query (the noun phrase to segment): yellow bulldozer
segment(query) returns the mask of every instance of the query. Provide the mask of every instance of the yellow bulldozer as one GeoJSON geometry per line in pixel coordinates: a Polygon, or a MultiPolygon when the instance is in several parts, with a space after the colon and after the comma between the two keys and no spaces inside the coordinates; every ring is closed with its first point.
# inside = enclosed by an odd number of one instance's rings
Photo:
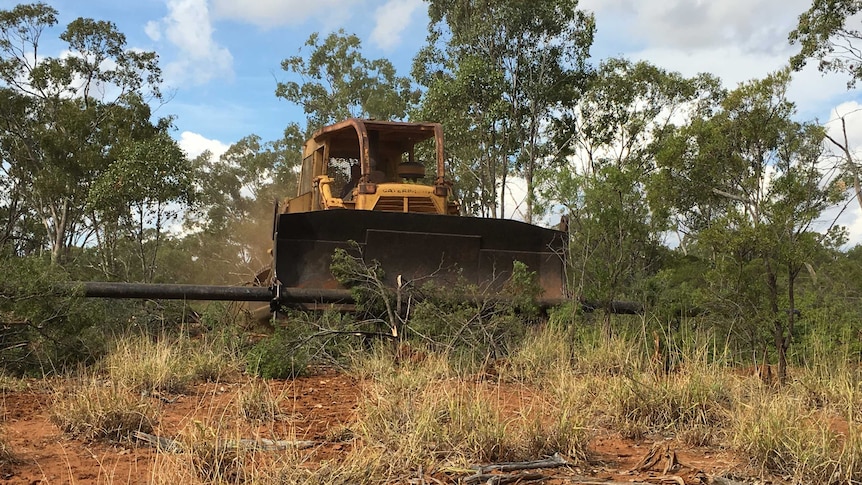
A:
{"type": "Polygon", "coordinates": [[[365,259],[378,261],[385,272],[386,283],[394,286],[397,276],[403,281],[432,277],[439,284],[450,284],[461,281],[492,289],[501,287],[512,274],[514,261],[521,261],[536,275],[545,299],[561,299],[566,294],[563,257],[567,237],[565,233],[512,220],[475,218],[459,215],[459,204],[453,199],[451,183],[446,178],[442,126],[436,123],[415,123],[349,119],[319,130],[305,143],[297,196],[283,200],[277,207],[273,233],[273,265],[268,284],[275,288],[309,288],[332,289],[341,287],[330,272],[330,261],[337,248],[356,251],[365,259]],[[432,159],[423,161],[419,154],[432,159]]]}

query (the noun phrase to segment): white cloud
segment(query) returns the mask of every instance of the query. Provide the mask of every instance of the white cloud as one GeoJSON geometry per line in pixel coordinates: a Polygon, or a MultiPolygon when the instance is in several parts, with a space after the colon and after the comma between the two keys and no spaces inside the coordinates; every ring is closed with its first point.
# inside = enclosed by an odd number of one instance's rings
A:
{"type": "Polygon", "coordinates": [[[145,27],[146,34],[156,42],[164,37],[178,48],[178,57],[166,65],[165,76],[168,83],[178,85],[188,83],[203,84],[217,77],[233,77],[232,69],[233,59],[229,50],[219,45],[214,39],[212,22],[206,0],[167,0],[168,14],[158,22],[149,21],[145,27]]]}
{"type": "Polygon", "coordinates": [[[162,37],[161,32],[161,28],[159,22],[155,21],[148,21],[145,25],[144,30],[147,36],[151,39],[156,42],[160,41],[162,37]]]}
{"type": "Polygon", "coordinates": [[[702,49],[733,45],[746,52],[761,52],[774,53],[788,51],[787,35],[795,25],[799,14],[810,6],[809,0],[724,0],[719,2],[706,0],[609,0],[582,0],[579,4],[581,8],[595,12],[599,29],[604,25],[603,18],[613,18],[628,25],[624,35],[639,37],[644,45],[677,49],[690,52],[702,49]]]}
{"type": "Polygon", "coordinates": [[[385,50],[392,50],[397,47],[401,40],[401,35],[410,24],[413,16],[415,12],[425,5],[423,0],[391,0],[376,9],[375,15],[376,23],[371,35],[371,40],[379,47],[385,50]]]}
{"type": "Polygon", "coordinates": [[[200,134],[188,131],[184,131],[180,135],[178,142],[181,148],[185,151],[189,158],[195,158],[208,149],[212,155],[210,161],[217,161],[220,156],[228,150],[229,146],[221,141],[207,138],[200,134]]]}
{"type": "Polygon", "coordinates": [[[662,47],[648,48],[640,51],[628,53],[628,57],[637,60],[643,60],[666,69],[679,72],[687,76],[691,76],[704,72],[708,72],[720,77],[725,85],[732,88],[741,82],[763,77],[767,74],[783,68],[787,61],[785,57],[774,56],[763,53],[753,54],[746,54],[738,46],[729,45],[720,47],[714,47],[693,52],[682,52],[674,48],[662,47]]]}
{"type": "Polygon", "coordinates": [[[220,18],[242,21],[266,28],[270,28],[285,25],[298,25],[313,17],[319,17],[328,25],[333,17],[341,19],[345,17],[349,8],[358,2],[358,0],[258,0],[250,2],[246,0],[213,0],[214,14],[220,18]]]}
{"type": "MultiPolygon", "coordinates": [[[[579,7],[595,13],[598,32],[594,47],[604,55],[618,55],[646,61],[658,66],[690,76],[702,72],[712,73],[722,79],[726,87],[734,88],[741,82],[761,78],[786,66],[790,58],[800,47],[789,44],[788,35],[797,27],[799,15],[811,7],[810,0],[580,0],[579,7]]],[[[846,89],[847,75],[833,73],[825,75],[817,70],[815,62],[810,62],[806,68],[794,74],[787,96],[798,105],[801,118],[828,117],[828,108],[842,100],[856,97],[846,89]]]]}

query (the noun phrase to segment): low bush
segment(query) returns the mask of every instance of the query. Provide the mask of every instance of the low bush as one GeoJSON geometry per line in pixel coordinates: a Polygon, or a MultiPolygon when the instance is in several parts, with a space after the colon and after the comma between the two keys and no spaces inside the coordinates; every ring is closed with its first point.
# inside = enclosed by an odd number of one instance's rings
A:
{"type": "Polygon", "coordinates": [[[252,347],[246,355],[247,368],[249,372],[267,379],[272,378],[282,379],[293,378],[304,374],[310,359],[300,333],[290,326],[278,327],[274,334],[265,338],[252,347]]]}

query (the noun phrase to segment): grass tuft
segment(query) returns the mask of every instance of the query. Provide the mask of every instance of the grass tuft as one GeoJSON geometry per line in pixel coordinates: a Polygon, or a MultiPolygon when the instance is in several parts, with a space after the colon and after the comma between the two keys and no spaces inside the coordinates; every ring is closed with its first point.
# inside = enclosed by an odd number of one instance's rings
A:
{"type": "Polygon", "coordinates": [[[276,420],[281,415],[279,401],[279,397],[274,395],[271,389],[265,382],[255,379],[242,389],[239,394],[237,400],[237,405],[239,414],[242,419],[253,422],[263,422],[276,420]]]}
{"type": "Polygon", "coordinates": [[[171,339],[163,338],[155,340],[143,335],[121,337],[116,340],[112,349],[101,363],[111,380],[131,389],[145,392],[158,391],[169,393],[183,392],[192,382],[215,381],[238,372],[239,365],[236,359],[226,350],[205,341],[191,341],[185,338],[171,339]]]}
{"type": "Polygon", "coordinates": [[[58,398],[51,407],[50,418],[62,431],[74,437],[89,440],[108,440],[121,441],[128,440],[135,431],[151,432],[158,420],[157,410],[144,398],[138,393],[115,383],[101,381],[92,377],[83,377],[80,382],[58,398]]]}

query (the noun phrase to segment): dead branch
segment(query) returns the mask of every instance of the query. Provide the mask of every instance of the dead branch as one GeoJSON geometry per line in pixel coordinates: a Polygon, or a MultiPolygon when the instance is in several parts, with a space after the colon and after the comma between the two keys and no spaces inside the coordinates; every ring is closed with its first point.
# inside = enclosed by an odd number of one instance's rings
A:
{"type": "MultiPolygon", "coordinates": [[[[312,441],[296,441],[261,439],[241,439],[237,440],[218,440],[217,447],[225,449],[236,449],[260,451],[281,451],[289,449],[307,449],[315,446],[319,443],[312,441]]],[[[183,445],[176,440],[158,436],[138,431],[133,432],[134,437],[155,447],[162,452],[180,453],[184,451],[183,445]]]]}
{"type": "Polygon", "coordinates": [[[493,471],[499,471],[503,472],[527,470],[546,468],[553,468],[570,464],[558,453],[556,453],[551,457],[546,459],[521,462],[506,462],[479,466],[475,465],[471,467],[477,470],[477,474],[487,473],[493,471]]]}
{"type": "Polygon", "coordinates": [[[693,469],[693,468],[681,462],[676,454],[676,452],[667,445],[655,444],[651,448],[639,462],[629,471],[632,472],[641,472],[650,470],[657,465],[663,460],[666,462],[662,473],[667,476],[668,472],[673,471],[679,468],[686,468],[693,469]]]}
{"type": "Polygon", "coordinates": [[[522,483],[532,481],[545,480],[547,477],[539,473],[528,473],[509,475],[481,474],[477,474],[469,476],[463,479],[462,482],[469,485],[482,483],[490,485],[501,485],[513,483],[522,483]]]}

